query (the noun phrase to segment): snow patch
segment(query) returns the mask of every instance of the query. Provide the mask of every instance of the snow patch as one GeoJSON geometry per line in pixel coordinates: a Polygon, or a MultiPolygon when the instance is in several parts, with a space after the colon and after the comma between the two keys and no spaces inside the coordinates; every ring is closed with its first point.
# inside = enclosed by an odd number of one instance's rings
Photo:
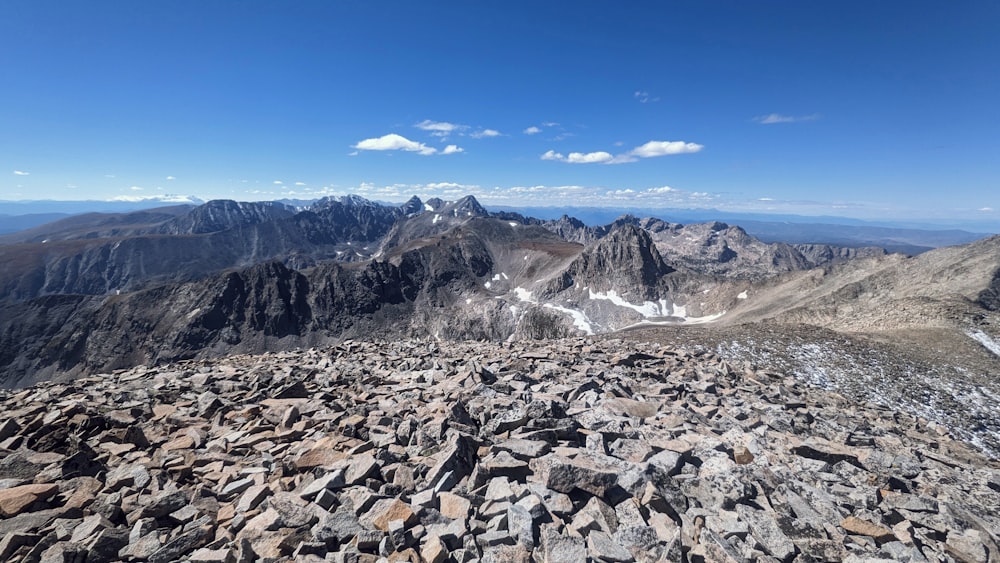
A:
{"type": "Polygon", "coordinates": [[[581,311],[576,310],[554,305],[550,303],[546,303],[543,307],[570,315],[573,320],[573,323],[575,327],[589,335],[593,335],[594,333],[593,329],[586,315],[581,311]]]}
{"type": "Polygon", "coordinates": [[[436,224],[441,218],[441,215],[436,213],[432,221],[432,224],[436,224]]]}
{"type": "Polygon", "coordinates": [[[518,298],[522,301],[536,303],[531,291],[520,287],[514,288],[514,292],[518,298]]]}
{"type": "Polygon", "coordinates": [[[502,275],[504,280],[509,280],[509,278],[507,274],[502,272],[501,275],[502,275]]]}
{"type": "Polygon", "coordinates": [[[987,334],[981,331],[968,331],[967,335],[974,339],[995,355],[1000,356],[1000,344],[987,334]]]}
{"type": "Polygon", "coordinates": [[[484,287],[487,289],[491,289],[491,285],[492,285],[490,281],[488,281],[484,283],[484,287]]]}
{"type": "Polygon", "coordinates": [[[632,309],[636,311],[645,317],[649,317],[666,316],[666,314],[662,314],[658,305],[655,303],[647,301],[640,305],[636,305],[629,302],[624,299],[614,290],[610,290],[607,292],[595,292],[591,290],[589,293],[589,298],[594,299],[611,301],[615,305],[632,309]]]}
{"type": "Polygon", "coordinates": [[[747,291],[742,291],[737,297],[737,299],[739,299],[743,300],[748,298],[748,294],[747,291]]]}
{"type": "Polygon", "coordinates": [[[518,225],[518,223],[516,222],[509,222],[508,224],[512,227],[517,227],[518,225]]]}
{"type": "Polygon", "coordinates": [[[434,207],[427,203],[425,203],[424,206],[426,211],[434,211],[434,207]]]}
{"type": "Polygon", "coordinates": [[[500,281],[501,279],[501,274],[495,274],[492,279],[491,281],[500,281]]]}
{"type": "Polygon", "coordinates": [[[471,298],[467,298],[465,301],[465,302],[467,305],[472,303],[472,299],[471,298]]]}

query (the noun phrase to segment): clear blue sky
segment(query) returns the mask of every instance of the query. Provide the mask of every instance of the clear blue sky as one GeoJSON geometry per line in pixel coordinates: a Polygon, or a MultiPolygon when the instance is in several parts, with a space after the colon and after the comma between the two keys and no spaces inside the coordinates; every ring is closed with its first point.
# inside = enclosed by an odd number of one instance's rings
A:
{"type": "Polygon", "coordinates": [[[251,200],[353,193],[398,202],[413,194],[447,197],[472,193],[488,204],[694,207],[870,217],[999,218],[1000,201],[1000,2],[918,1],[451,2],[136,0],[102,1],[3,0],[0,4],[0,199],[104,199],[178,194],[251,200]]]}

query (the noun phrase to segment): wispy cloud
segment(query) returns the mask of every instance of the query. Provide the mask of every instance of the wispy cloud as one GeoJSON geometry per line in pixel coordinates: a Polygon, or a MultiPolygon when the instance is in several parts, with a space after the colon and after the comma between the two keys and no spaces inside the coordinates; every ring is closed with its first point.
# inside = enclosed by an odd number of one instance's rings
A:
{"type": "Polygon", "coordinates": [[[469,135],[474,138],[485,138],[501,136],[501,134],[499,131],[492,129],[482,129],[484,130],[477,131],[469,135]]]}
{"type": "Polygon", "coordinates": [[[275,185],[282,185],[285,183],[281,180],[276,180],[272,182],[275,185]]]}
{"type": "Polygon", "coordinates": [[[469,126],[447,122],[438,122],[426,119],[414,125],[414,127],[422,130],[431,132],[432,136],[446,137],[455,132],[461,131],[468,128],[469,126]]]}
{"type": "Polygon", "coordinates": [[[541,160],[552,160],[576,164],[605,163],[610,163],[615,157],[610,153],[603,151],[598,151],[587,153],[575,152],[571,152],[567,155],[550,150],[541,156],[541,160]]]}
{"type": "Polygon", "coordinates": [[[751,120],[759,124],[768,124],[789,123],[815,121],[820,118],[820,114],[813,114],[802,116],[788,116],[776,113],[771,113],[771,114],[756,116],[751,120]]]}
{"type": "Polygon", "coordinates": [[[994,210],[993,208],[989,207],[981,207],[983,208],[979,208],[978,211],[983,212],[993,212],[994,210]]]}
{"type": "Polygon", "coordinates": [[[303,182],[295,182],[294,185],[297,186],[306,186],[307,184],[303,182]]]}
{"type": "Polygon", "coordinates": [[[572,152],[565,155],[550,149],[541,156],[541,160],[551,160],[576,164],[618,164],[634,162],[641,158],[650,158],[670,155],[696,153],[705,148],[700,144],[681,141],[650,141],[625,153],[614,155],[605,151],[597,151],[588,153],[572,152]]]}
{"type": "Polygon", "coordinates": [[[649,92],[642,90],[634,92],[634,98],[638,100],[641,103],[651,103],[660,101],[660,97],[651,96],[649,92]]]}
{"type": "Polygon", "coordinates": [[[144,188],[143,188],[139,186],[132,186],[131,185],[130,190],[135,191],[143,191],[144,188]]]}
{"type": "Polygon", "coordinates": [[[176,179],[176,177],[172,176],[167,176],[165,179],[169,181],[177,180],[176,179]]]}
{"type": "MultiPolygon", "coordinates": [[[[355,149],[367,151],[397,151],[414,152],[425,156],[437,154],[438,150],[423,143],[413,141],[395,133],[391,133],[381,137],[365,139],[352,146],[355,149]]],[[[455,145],[448,145],[440,154],[451,154],[459,152],[463,150],[455,145]]]]}
{"type": "Polygon", "coordinates": [[[536,126],[531,126],[523,130],[523,133],[527,135],[534,135],[542,132],[542,129],[536,126]]]}
{"type": "Polygon", "coordinates": [[[14,169],[13,174],[17,176],[26,176],[30,175],[30,173],[26,171],[19,170],[15,170],[14,169]]]}

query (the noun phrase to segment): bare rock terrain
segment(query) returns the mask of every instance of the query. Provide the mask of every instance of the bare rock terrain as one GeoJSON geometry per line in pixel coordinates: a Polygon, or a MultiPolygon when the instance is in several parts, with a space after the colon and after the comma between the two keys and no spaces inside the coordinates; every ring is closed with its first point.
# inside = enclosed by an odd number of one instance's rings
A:
{"type": "Polygon", "coordinates": [[[395,342],[344,342],[336,346],[131,368],[60,383],[50,382],[0,395],[0,561],[430,561],[575,561],[1000,561],[1000,465],[950,435],[948,428],[920,416],[811,386],[796,374],[760,368],[753,360],[727,360],[712,351],[627,340],[575,338],[542,342],[497,344],[406,340],[395,342]]]}

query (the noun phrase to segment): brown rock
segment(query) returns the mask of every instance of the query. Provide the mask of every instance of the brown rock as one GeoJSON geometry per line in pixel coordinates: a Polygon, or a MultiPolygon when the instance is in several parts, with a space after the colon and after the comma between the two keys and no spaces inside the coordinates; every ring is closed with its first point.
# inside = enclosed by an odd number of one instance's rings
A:
{"type": "Polygon", "coordinates": [[[733,457],[735,462],[740,465],[745,465],[753,462],[755,458],[753,454],[744,446],[736,446],[733,451],[733,457]]]}
{"type": "Polygon", "coordinates": [[[7,517],[15,516],[23,511],[37,501],[46,499],[58,491],[58,485],[49,483],[51,484],[36,484],[26,485],[4,489],[0,489],[0,515],[7,517]]]}
{"type": "Polygon", "coordinates": [[[891,530],[883,526],[853,516],[849,516],[842,521],[840,525],[849,533],[871,537],[880,543],[888,541],[892,541],[896,539],[891,530]]]}
{"type": "Polygon", "coordinates": [[[387,532],[389,528],[389,522],[395,520],[401,520],[408,526],[412,525],[416,521],[416,517],[413,511],[409,505],[396,499],[381,499],[375,503],[373,507],[369,510],[361,520],[363,524],[369,524],[380,531],[387,532]]]}

